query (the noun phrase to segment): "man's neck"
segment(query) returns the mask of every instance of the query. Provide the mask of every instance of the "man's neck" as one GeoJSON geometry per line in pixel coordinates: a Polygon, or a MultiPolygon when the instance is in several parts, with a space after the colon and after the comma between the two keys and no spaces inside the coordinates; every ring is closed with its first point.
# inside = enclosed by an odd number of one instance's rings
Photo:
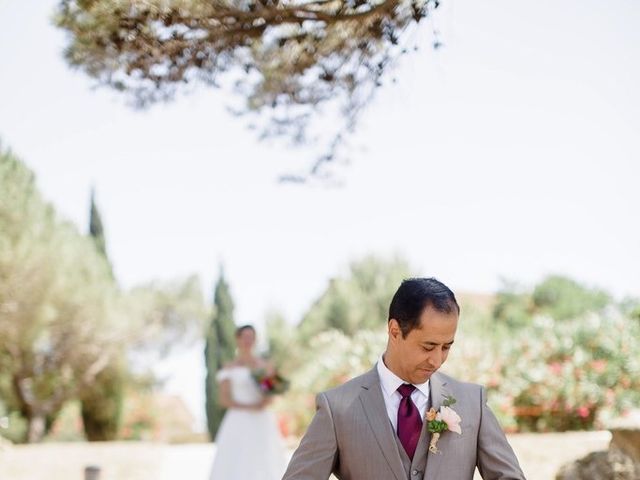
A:
{"type": "Polygon", "coordinates": [[[393,360],[393,356],[389,354],[387,350],[382,356],[382,360],[387,369],[395,375],[406,383],[412,383],[404,378],[399,371],[396,364],[393,360]]]}

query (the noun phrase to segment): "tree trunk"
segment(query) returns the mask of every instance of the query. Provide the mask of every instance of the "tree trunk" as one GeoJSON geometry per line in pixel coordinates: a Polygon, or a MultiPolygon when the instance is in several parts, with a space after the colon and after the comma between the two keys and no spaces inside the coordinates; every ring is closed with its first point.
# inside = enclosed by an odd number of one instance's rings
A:
{"type": "Polygon", "coordinates": [[[45,415],[39,414],[32,414],[27,418],[28,422],[27,439],[27,443],[36,443],[42,441],[45,433],[45,429],[46,419],[45,415]]]}

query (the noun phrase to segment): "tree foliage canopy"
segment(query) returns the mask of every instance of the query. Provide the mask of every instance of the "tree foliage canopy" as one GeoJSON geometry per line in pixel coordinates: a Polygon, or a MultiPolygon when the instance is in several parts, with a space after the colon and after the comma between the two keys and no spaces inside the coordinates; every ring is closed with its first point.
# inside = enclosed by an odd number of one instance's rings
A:
{"type": "Polygon", "coordinates": [[[316,105],[335,99],[343,107],[348,127],[352,126],[359,111],[368,100],[395,58],[408,50],[401,42],[402,33],[408,26],[421,20],[439,5],[437,0],[62,0],[56,16],[57,25],[69,33],[70,40],[65,55],[70,65],[81,69],[100,83],[131,94],[138,106],[171,98],[186,84],[195,82],[218,87],[225,72],[234,81],[236,91],[247,101],[241,112],[268,112],[263,133],[267,135],[286,134],[298,140],[305,139],[305,128],[316,105]]]}
{"type": "Polygon", "coordinates": [[[532,294],[532,299],[536,310],[548,314],[559,321],[578,317],[588,312],[598,312],[613,302],[608,293],[600,289],[587,287],[567,277],[556,275],[552,275],[536,286],[532,294]]]}
{"type": "Polygon", "coordinates": [[[45,417],[58,411],[64,402],[78,393],[82,386],[90,383],[109,363],[120,346],[122,330],[111,306],[116,300],[117,292],[106,260],[97,250],[92,240],[79,234],[73,226],[58,219],[53,209],[42,200],[36,188],[33,174],[10,152],[0,152],[0,371],[10,376],[12,389],[11,402],[30,422],[29,438],[35,441],[42,435],[45,417]]]}
{"type": "Polygon", "coordinates": [[[165,356],[178,344],[186,345],[200,339],[208,309],[205,308],[202,288],[199,277],[192,275],[186,278],[163,281],[154,281],[134,287],[124,295],[125,312],[129,319],[129,346],[140,353],[146,354],[153,353],[161,357],[165,356]]]}
{"type": "Polygon", "coordinates": [[[410,268],[407,262],[400,258],[385,259],[374,256],[367,256],[351,264],[347,275],[330,281],[325,291],[309,310],[300,323],[298,330],[301,340],[305,342],[320,332],[331,329],[335,329],[349,335],[353,335],[363,329],[384,329],[387,324],[388,308],[392,297],[402,280],[410,276],[410,268]]]}
{"type": "Polygon", "coordinates": [[[154,284],[123,293],[116,285],[109,263],[92,238],[79,233],[74,226],[58,217],[52,207],[43,200],[37,188],[33,173],[11,152],[0,149],[0,398],[12,414],[16,412],[29,423],[25,440],[36,441],[41,439],[48,423],[54,418],[66,402],[85,396],[124,356],[143,349],[165,350],[190,333],[200,335],[204,310],[201,290],[195,278],[171,284],[154,284]]]}
{"type": "Polygon", "coordinates": [[[586,286],[570,278],[559,275],[551,275],[545,278],[531,289],[524,289],[513,283],[507,282],[497,294],[493,314],[495,319],[509,327],[520,327],[530,323],[534,315],[546,315],[556,320],[561,321],[578,318],[589,312],[598,312],[613,303],[612,297],[606,292],[600,289],[586,286]]]}

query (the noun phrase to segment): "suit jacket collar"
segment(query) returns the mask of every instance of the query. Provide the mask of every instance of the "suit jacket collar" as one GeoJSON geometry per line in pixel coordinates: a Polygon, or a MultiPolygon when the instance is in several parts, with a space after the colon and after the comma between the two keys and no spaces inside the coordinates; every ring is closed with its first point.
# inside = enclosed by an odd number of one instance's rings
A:
{"type": "MultiPolygon", "coordinates": [[[[431,377],[431,406],[437,411],[440,407],[445,399],[450,393],[447,382],[446,377],[436,371],[431,377]]],[[[428,443],[424,447],[427,448],[428,458],[424,478],[438,478],[437,474],[444,457],[443,453],[434,454],[428,451],[428,443]]],[[[445,453],[448,440],[452,436],[445,433],[441,435],[438,441],[438,449],[445,453]]],[[[423,448],[420,444],[418,448],[423,448]]],[[[431,436],[429,433],[429,442],[431,436]]]]}
{"type": "Polygon", "coordinates": [[[436,372],[430,377],[431,399],[431,405],[436,411],[439,409],[446,397],[450,395],[450,393],[447,380],[445,376],[438,372],[436,372]]]}
{"type": "Polygon", "coordinates": [[[406,480],[406,475],[395,438],[395,433],[388,418],[377,371],[375,367],[362,376],[360,399],[368,422],[371,428],[377,443],[383,455],[394,474],[397,480],[406,480]]]}

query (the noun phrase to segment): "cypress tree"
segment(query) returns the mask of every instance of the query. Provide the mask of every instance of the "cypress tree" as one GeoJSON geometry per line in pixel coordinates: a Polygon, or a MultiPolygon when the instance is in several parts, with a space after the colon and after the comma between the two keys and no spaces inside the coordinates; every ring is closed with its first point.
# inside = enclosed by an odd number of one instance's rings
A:
{"type": "Polygon", "coordinates": [[[217,372],[222,368],[225,363],[233,359],[235,350],[235,330],[236,326],[233,317],[234,305],[222,268],[214,292],[214,310],[209,328],[206,334],[205,357],[207,375],[205,380],[206,404],[206,410],[208,427],[210,438],[214,440],[224,414],[224,409],[219,403],[219,389],[216,377],[217,372]]]}
{"type": "MultiPolygon", "coordinates": [[[[115,358],[97,376],[91,388],[85,389],[80,393],[82,419],[86,438],[90,441],[107,441],[116,439],[120,427],[122,414],[125,383],[125,370],[123,360],[115,358]]],[[[108,265],[112,278],[113,272],[107,256],[105,236],[101,216],[95,201],[95,192],[93,188],[91,192],[89,227],[89,234],[94,241],[98,250],[103,256],[108,265]]]]}
{"type": "Polygon", "coordinates": [[[95,191],[92,187],[91,193],[90,206],[89,233],[99,250],[107,259],[106,244],[103,225],[100,213],[95,202],[95,191]]]}

